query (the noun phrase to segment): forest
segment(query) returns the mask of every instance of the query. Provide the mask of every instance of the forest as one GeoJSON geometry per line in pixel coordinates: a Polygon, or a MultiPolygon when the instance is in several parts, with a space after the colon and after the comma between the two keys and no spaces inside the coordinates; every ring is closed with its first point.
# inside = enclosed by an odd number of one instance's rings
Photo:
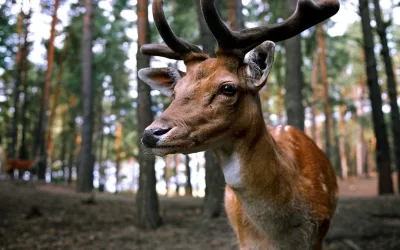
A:
{"type": "MultiPolygon", "coordinates": [[[[161,91],[153,90],[137,75],[140,69],[172,67],[186,73],[191,61],[161,49],[160,56],[150,56],[142,45],[167,42],[154,13],[157,0],[0,0],[0,249],[247,249],[240,244],[224,210],[224,192],[227,178],[212,150],[189,154],[176,153],[157,157],[142,144],[144,130],[165,111],[175,99],[164,95],[161,91]]],[[[324,240],[324,250],[399,249],[400,243],[400,105],[398,81],[400,74],[400,2],[396,0],[341,0],[338,13],[292,37],[275,42],[275,58],[266,84],[258,92],[264,122],[269,126],[286,129],[287,124],[307,134],[325,154],[333,166],[339,190],[339,202],[328,233],[324,240]]],[[[277,23],[281,24],[296,11],[297,0],[214,0],[164,0],[162,5],[166,20],[176,36],[200,48],[206,54],[214,57],[221,52],[221,39],[216,38],[202,7],[202,2],[213,2],[222,21],[230,30],[239,31],[277,23]]],[[[244,61],[251,60],[251,52],[245,51],[244,61]]]]}

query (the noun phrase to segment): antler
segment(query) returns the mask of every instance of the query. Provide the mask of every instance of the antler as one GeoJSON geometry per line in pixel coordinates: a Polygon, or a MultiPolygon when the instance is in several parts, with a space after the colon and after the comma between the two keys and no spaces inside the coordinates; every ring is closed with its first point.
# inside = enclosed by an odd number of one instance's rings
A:
{"type": "Polygon", "coordinates": [[[184,60],[186,61],[191,59],[195,56],[203,58],[209,57],[205,54],[204,54],[202,50],[196,46],[183,40],[175,35],[168,24],[163,11],[163,0],[154,0],[152,5],[153,15],[154,21],[159,32],[165,43],[166,44],[146,44],[141,47],[141,52],[146,55],[161,56],[166,57],[171,59],[184,60]]]}
{"type": "Polygon", "coordinates": [[[296,11],[287,19],[281,23],[277,24],[265,25],[255,28],[244,29],[244,30],[238,32],[230,30],[224,23],[219,16],[214,4],[214,0],[201,0],[201,6],[204,18],[210,30],[216,39],[217,41],[219,50],[224,53],[233,53],[239,55],[240,57],[244,57],[246,53],[266,40],[270,40],[274,42],[278,42],[288,39],[317,24],[329,18],[338,12],[340,5],[338,0],[316,0],[316,2],[309,0],[299,0],[297,6],[296,11]]]}

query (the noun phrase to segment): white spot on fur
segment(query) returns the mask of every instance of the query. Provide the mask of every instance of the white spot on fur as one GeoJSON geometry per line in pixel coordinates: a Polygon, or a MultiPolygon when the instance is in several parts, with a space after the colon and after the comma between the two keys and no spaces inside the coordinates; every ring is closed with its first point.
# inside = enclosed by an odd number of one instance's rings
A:
{"type": "Polygon", "coordinates": [[[328,192],[327,187],[324,183],[322,183],[322,187],[323,191],[327,193],[328,192]]]}
{"type": "Polygon", "coordinates": [[[227,156],[222,156],[221,158],[221,162],[224,175],[226,183],[227,184],[232,187],[240,187],[241,185],[240,168],[240,164],[238,156],[235,153],[230,156],[226,157],[227,156]]]}
{"type": "Polygon", "coordinates": [[[311,180],[307,178],[303,178],[303,180],[304,184],[308,186],[312,186],[312,181],[311,180]]]}

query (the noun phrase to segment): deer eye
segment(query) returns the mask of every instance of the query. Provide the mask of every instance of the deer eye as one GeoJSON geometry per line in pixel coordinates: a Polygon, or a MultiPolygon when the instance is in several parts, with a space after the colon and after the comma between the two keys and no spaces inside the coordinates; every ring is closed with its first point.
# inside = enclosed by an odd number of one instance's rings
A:
{"type": "Polygon", "coordinates": [[[222,85],[219,89],[219,93],[223,94],[227,96],[232,96],[236,94],[237,90],[238,89],[234,86],[229,84],[226,84],[222,85]]]}

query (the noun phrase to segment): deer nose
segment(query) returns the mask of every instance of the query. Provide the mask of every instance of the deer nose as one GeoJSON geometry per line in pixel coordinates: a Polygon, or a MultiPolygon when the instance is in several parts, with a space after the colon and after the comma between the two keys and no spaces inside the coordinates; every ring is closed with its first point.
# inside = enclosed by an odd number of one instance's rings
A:
{"type": "Polygon", "coordinates": [[[156,128],[152,129],[146,129],[144,132],[142,140],[143,144],[148,147],[155,147],[157,146],[157,142],[161,139],[162,136],[168,133],[171,129],[172,128],[156,128]]]}

